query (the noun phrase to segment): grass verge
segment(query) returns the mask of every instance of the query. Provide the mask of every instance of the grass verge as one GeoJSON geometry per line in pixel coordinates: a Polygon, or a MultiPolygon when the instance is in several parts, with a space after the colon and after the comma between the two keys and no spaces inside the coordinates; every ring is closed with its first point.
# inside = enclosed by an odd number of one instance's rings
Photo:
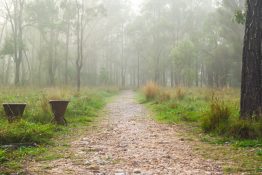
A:
{"type": "Polygon", "coordinates": [[[76,93],[69,89],[49,89],[39,90],[16,88],[14,89],[3,89],[0,96],[0,102],[27,102],[27,107],[22,120],[11,123],[7,122],[3,109],[0,109],[0,174],[10,174],[14,173],[21,174],[26,173],[27,163],[34,159],[39,160],[53,160],[65,156],[64,151],[69,146],[69,142],[87,130],[92,123],[97,119],[99,112],[113,95],[117,93],[117,90],[109,89],[101,89],[97,90],[87,89],[82,90],[81,93],[76,93]],[[68,99],[70,102],[65,116],[69,126],[57,126],[51,123],[52,118],[52,114],[48,103],[49,99],[68,99]]]}
{"type": "MultiPolygon", "coordinates": [[[[168,89],[157,87],[155,84],[153,89],[158,89],[158,93],[154,93],[154,98],[147,98],[146,87],[138,96],[138,101],[144,104],[152,110],[155,114],[155,119],[159,122],[170,124],[176,124],[181,130],[181,136],[191,142],[196,151],[204,157],[222,161],[222,163],[225,173],[238,173],[244,172],[254,174],[258,174],[262,172],[262,155],[261,157],[262,141],[261,122],[257,121],[245,121],[239,120],[239,91],[234,89],[212,89],[184,88],[168,89]]],[[[151,82],[150,87],[153,86],[151,82]]]]}

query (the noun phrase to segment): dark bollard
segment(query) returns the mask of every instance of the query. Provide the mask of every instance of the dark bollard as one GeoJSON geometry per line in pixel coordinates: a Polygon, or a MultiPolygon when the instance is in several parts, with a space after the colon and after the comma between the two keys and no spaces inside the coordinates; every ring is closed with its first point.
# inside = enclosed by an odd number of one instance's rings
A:
{"type": "Polygon", "coordinates": [[[63,100],[50,100],[49,102],[51,106],[51,109],[54,115],[53,122],[57,123],[55,124],[63,125],[67,125],[67,123],[64,117],[64,115],[66,111],[67,107],[69,103],[69,101],[63,100]]]}
{"type": "Polygon", "coordinates": [[[26,103],[5,103],[3,104],[4,110],[5,112],[9,122],[12,122],[18,119],[22,118],[22,116],[24,112],[26,105],[26,103]]]}

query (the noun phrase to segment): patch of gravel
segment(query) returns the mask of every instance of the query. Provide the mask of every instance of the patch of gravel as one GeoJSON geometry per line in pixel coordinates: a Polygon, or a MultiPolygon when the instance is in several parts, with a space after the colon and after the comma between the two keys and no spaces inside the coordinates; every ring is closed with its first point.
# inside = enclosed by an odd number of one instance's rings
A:
{"type": "Polygon", "coordinates": [[[85,137],[72,143],[69,151],[74,154],[73,158],[61,159],[48,162],[38,162],[30,167],[31,174],[41,174],[64,175],[69,174],[82,175],[163,175],[190,174],[194,175],[215,174],[223,174],[219,165],[210,160],[205,160],[199,156],[194,154],[190,145],[179,136],[179,130],[174,126],[157,123],[150,118],[150,113],[145,109],[143,105],[137,103],[134,98],[135,94],[131,91],[125,91],[115,100],[106,106],[107,115],[96,130],[85,137]]]}

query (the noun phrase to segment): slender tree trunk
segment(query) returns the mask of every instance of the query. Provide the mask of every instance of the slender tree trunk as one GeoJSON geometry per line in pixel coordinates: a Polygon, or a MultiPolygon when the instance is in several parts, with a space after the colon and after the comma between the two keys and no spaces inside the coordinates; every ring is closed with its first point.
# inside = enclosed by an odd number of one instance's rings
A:
{"type": "Polygon", "coordinates": [[[68,20],[68,22],[66,36],[66,46],[65,61],[65,84],[68,85],[68,62],[69,48],[70,31],[70,24],[68,20]]]}
{"type": "Polygon", "coordinates": [[[125,33],[124,28],[124,24],[122,24],[122,36],[121,51],[121,87],[124,88],[125,88],[125,83],[126,85],[125,80],[126,77],[125,76],[125,60],[124,56],[125,58],[124,52],[125,38],[124,31],[125,33]]]}
{"type": "Polygon", "coordinates": [[[18,60],[16,60],[15,63],[15,85],[18,85],[20,81],[20,68],[21,62],[18,60]]]}
{"type": "Polygon", "coordinates": [[[137,60],[137,88],[140,88],[140,56],[138,53],[137,60]]]}
{"type": "Polygon", "coordinates": [[[171,87],[174,87],[174,69],[173,71],[174,67],[172,60],[171,62],[170,65],[171,63],[170,70],[170,75],[171,87]]]}
{"type": "Polygon", "coordinates": [[[262,106],[262,69],[261,71],[262,63],[262,55],[261,51],[262,37],[262,0],[247,0],[247,11],[246,22],[244,43],[243,54],[242,76],[241,97],[241,111],[240,109],[242,119],[251,119],[254,115],[261,118],[262,106]]]}
{"type": "Polygon", "coordinates": [[[81,72],[81,70],[79,67],[77,70],[77,91],[80,92],[81,80],[81,74],[80,76],[81,72]]]}
{"type": "Polygon", "coordinates": [[[54,58],[54,32],[52,28],[50,35],[50,41],[49,52],[48,69],[49,81],[49,85],[53,86],[54,84],[55,79],[54,78],[54,70],[53,66],[54,58]]]}
{"type": "Polygon", "coordinates": [[[24,5],[22,1],[20,0],[19,3],[19,10],[17,18],[18,30],[17,36],[18,38],[18,44],[17,42],[18,49],[17,47],[18,51],[18,55],[16,69],[16,75],[15,84],[18,85],[20,81],[20,67],[22,62],[23,56],[23,31],[22,27],[23,11],[23,5],[24,5]]]}
{"type": "Polygon", "coordinates": [[[76,33],[77,41],[77,51],[76,68],[77,73],[76,78],[77,89],[78,93],[80,91],[81,83],[81,71],[83,64],[83,44],[84,30],[83,17],[84,9],[83,0],[82,2],[82,7],[78,6],[77,9],[77,29],[76,33]],[[81,12],[82,9],[82,14],[80,14],[81,12]]]}
{"type": "Polygon", "coordinates": [[[11,59],[8,59],[7,64],[6,68],[7,66],[5,73],[5,84],[8,84],[9,82],[10,71],[11,59]]]}

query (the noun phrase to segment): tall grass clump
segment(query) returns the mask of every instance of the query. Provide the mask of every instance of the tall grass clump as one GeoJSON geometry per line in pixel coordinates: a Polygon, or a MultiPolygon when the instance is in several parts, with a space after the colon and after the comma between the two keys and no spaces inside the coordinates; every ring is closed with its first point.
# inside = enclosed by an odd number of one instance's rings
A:
{"type": "Polygon", "coordinates": [[[233,136],[234,138],[243,139],[255,139],[262,138],[262,121],[257,121],[245,120],[239,119],[236,121],[232,122],[229,129],[228,130],[228,134],[229,136],[233,136]]]}
{"type": "Polygon", "coordinates": [[[216,132],[220,134],[222,134],[226,132],[231,114],[230,109],[223,101],[217,98],[216,98],[212,100],[210,106],[210,110],[207,114],[206,117],[203,118],[202,125],[202,129],[206,132],[216,132]]]}
{"type": "Polygon", "coordinates": [[[147,101],[148,99],[148,101],[156,99],[159,94],[160,90],[160,88],[156,83],[151,81],[152,82],[148,82],[143,88],[143,91],[145,95],[147,101]]]}
{"type": "Polygon", "coordinates": [[[175,93],[174,98],[180,100],[184,99],[185,95],[186,97],[186,92],[183,88],[179,87],[175,89],[175,93]]]}
{"type": "Polygon", "coordinates": [[[257,139],[262,138],[262,121],[250,120],[244,120],[240,119],[238,115],[233,115],[230,109],[231,109],[229,105],[226,105],[224,101],[217,98],[213,98],[210,103],[210,109],[206,116],[203,118],[202,123],[202,127],[203,131],[207,133],[210,132],[217,133],[217,134],[238,139],[257,139]]]}
{"type": "Polygon", "coordinates": [[[170,91],[168,90],[163,89],[163,90],[160,91],[157,98],[157,101],[161,103],[164,102],[169,101],[171,99],[172,95],[170,91]]]}

